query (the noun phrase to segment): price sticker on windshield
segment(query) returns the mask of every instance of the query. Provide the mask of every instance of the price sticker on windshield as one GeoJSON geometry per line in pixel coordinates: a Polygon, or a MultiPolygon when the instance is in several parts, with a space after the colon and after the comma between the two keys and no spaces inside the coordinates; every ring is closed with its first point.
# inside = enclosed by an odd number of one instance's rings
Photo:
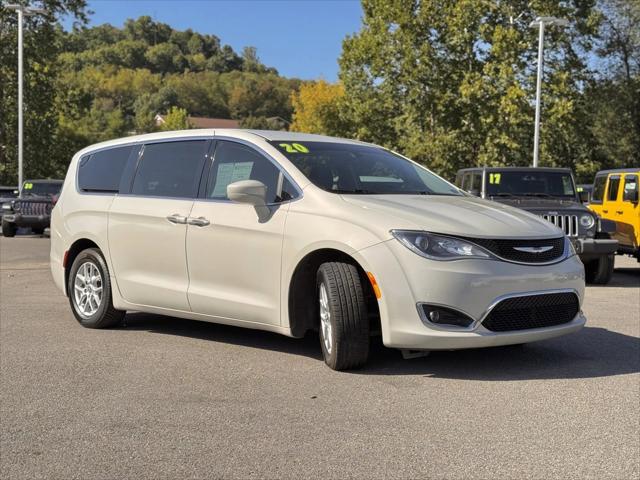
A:
{"type": "Polygon", "coordinates": [[[501,173],[490,173],[489,178],[490,185],[491,184],[500,184],[501,177],[501,173]]]}
{"type": "Polygon", "coordinates": [[[309,149],[305,146],[299,143],[280,143],[279,146],[283,148],[286,152],[287,153],[309,153],[309,149]]]}
{"type": "Polygon", "coordinates": [[[33,184],[31,183],[24,183],[23,189],[28,190],[29,190],[33,188],[33,184]]]}

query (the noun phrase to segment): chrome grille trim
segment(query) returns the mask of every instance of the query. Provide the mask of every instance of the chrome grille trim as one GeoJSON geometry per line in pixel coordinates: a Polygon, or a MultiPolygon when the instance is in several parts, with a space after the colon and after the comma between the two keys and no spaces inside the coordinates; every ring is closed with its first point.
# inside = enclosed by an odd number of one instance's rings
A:
{"type": "Polygon", "coordinates": [[[578,215],[544,214],[540,216],[546,220],[552,223],[563,231],[567,236],[572,237],[578,237],[578,215]]]}

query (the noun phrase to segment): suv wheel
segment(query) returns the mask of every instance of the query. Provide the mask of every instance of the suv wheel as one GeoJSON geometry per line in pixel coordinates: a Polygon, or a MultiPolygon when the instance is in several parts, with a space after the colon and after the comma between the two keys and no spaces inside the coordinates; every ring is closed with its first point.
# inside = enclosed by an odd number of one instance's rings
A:
{"type": "Polygon", "coordinates": [[[589,261],[585,265],[585,274],[587,283],[596,284],[608,284],[612,277],[614,269],[615,255],[611,253],[611,255],[602,256],[598,259],[589,261]]]}
{"type": "Polygon", "coordinates": [[[88,328],[107,328],[119,324],[124,316],[125,312],[114,308],[112,301],[111,284],[106,263],[100,250],[92,248],[81,251],[74,261],[69,275],[67,288],[72,311],[80,324],[88,328]]]}
{"type": "Polygon", "coordinates": [[[350,264],[337,262],[323,263],[317,273],[317,291],[319,319],[320,341],[323,355],[326,365],[335,370],[341,370],[359,367],[367,362],[369,350],[369,323],[365,298],[360,276],[355,266],[350,264]]]}
{"type": "Polygon", "coordinates": [[[13,237],[16,235],[17,229],[16,225],[13,223],[2,220],[2,233],[4,237],[13,237]]]}

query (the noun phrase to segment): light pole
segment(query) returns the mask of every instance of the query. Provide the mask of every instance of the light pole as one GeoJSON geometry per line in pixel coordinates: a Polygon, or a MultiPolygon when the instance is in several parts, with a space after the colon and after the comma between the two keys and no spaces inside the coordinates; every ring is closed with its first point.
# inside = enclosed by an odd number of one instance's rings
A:
{"type": "Polygon", "coordinates": [[[8,4],[4,7],[8,9],[17,11],[18,17],[18,189],[21,193],[23,181],[23,20],[24,16],[28,16],[45,13],[45,9],[34,8],[18,4],[8,4]]]}
{"type": "Polygon", "coordinates": [[[562,27],[567,26],[569,22],[567,20],[554,17],[538,17],[528,25],[532,28],[539,28],[538,62],[537,67],[536,98],[535,118],[534,137],[533,167],[537,167],[539,158],[539,146],[540,124],[541,96],[541,88],[543,72],[544,31],[546,24],[550,26],[554,25],[562,27]]]}

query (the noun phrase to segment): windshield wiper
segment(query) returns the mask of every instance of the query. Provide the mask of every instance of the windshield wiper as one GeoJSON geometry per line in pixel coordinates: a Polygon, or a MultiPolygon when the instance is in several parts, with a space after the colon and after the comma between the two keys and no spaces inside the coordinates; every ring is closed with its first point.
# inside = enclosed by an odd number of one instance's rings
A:
{"type": "Polygon", "coordinates": [[[518,194],[523,196],[540,197],[545,197],[543,198],[551,197],[552,195],[545,193],[521,193],[523,194],[518,194]]]}

